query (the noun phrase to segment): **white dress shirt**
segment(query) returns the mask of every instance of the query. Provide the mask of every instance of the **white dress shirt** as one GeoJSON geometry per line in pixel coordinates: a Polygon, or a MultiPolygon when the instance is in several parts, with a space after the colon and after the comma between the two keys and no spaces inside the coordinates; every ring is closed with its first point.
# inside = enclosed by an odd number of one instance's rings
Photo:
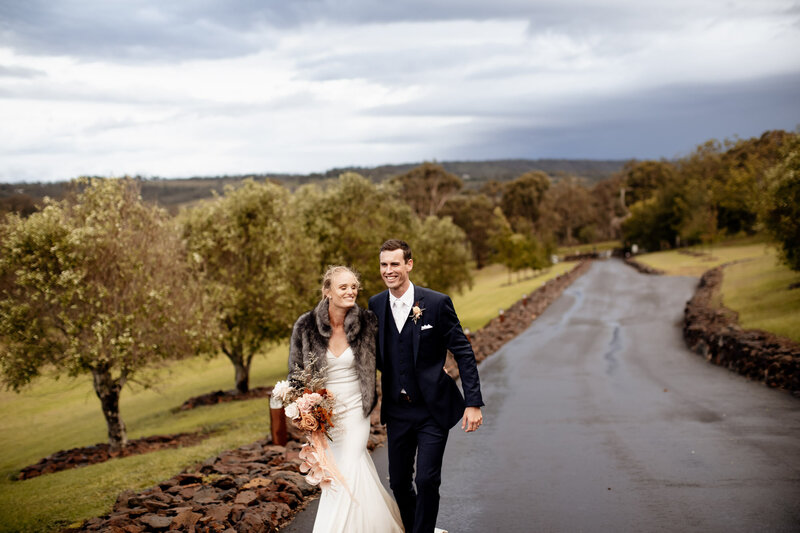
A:
{"type": "Polygon", "coordinates": [[[390,305],[394,319],[398,332],[400,332],[410,314],[414,301],[414,288],[413,283],[409,282],[409,286],[405,292],[400,298],[396,298],[391,292],[389,293],[390,305]]]}

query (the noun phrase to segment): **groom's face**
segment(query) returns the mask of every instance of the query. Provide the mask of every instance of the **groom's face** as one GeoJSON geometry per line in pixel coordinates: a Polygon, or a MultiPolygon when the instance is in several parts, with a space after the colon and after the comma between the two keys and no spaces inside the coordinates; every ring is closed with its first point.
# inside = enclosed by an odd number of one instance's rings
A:
{"type": "Polygon", "coordinates": [[[402,293],[407,289],[409,281],[409,273],[413,267],[413,259],[409,259],[406,263],[404,259],[404,254],[402,249],[388,251],[384,251],[380,253],[380,267],[381,275],[387,287],[392,291],[402,293]]]}

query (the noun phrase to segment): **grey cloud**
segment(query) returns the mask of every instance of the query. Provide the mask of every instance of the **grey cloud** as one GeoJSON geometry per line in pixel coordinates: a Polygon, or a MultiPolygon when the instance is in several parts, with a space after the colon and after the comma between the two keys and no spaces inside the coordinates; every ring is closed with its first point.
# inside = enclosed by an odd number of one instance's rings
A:
{"type": "Polygon", "coordinates": [[[30,54],[66,54],[88,58],[109,58],[133,61],[149,60],[168,61],[197,58],[219,58],[248,54],[263,48],[267,43],[256,41],[248,34],[268,17],[268,13],[250,11],[233,6],[226,12],[222,8],[192,11],[187,4],[179,3],[173,6],[167,3],[143,2],[112,3],[100,1],[93,3],[75,1],[51,2],[44,0],[30,0],[25,2],[0,4],[0,43],[30,54]]]}
{"type": "Polygon", "coordinates": [[[44,76],[45,72],[35,69],[16,66],[11,67],[0,65],[0,77],[21,78],[29,79],[44,76]]]}
{"type": "MultiPolygon", "coordinates": [[[[129,0],[125,2],[108,2],[104,0],[26,0],[26,2],[0,2],[0,45],[10,46],[25,53],[42,54],[65,54],[89,58],[109,58],[132,61],[179,61],[184,59],[236,57],[271,47],[273,35],[296,27],[320,23],[344,26],[372,23],[427,22],[465,20],[528,20],[530,34],[554,31],[577,35],[596,34],[613,35],[622,29],[639,31],[679,26],[692,18],[697,9],[708,11],[725,10],[724,2],[715,2],[706,7],[700,2],[689,9],[673,2],[643,7],[640,2],[617,1],[600,4],[587,0],[574,0],[567,2],[532,2],[528,0],[456,0],[393,2],[379,0],[353,0],[346,2],[335,0],[213,0],[202,2],[164,2],[152,0],[129,0]]],[[[795,8],[788,15],[784,7],[783,16],[799,17],[795,8]]]]}
{"type": "Polygon", "coordinates": [[[483,46],[462,45],[443,48],[408,47],[400,51],[375,51],[366,47],[358,52],[310,54],[306,57],[296,58],[301,78],[312,80],[350,79],[361,78],[393,84],[408,85],[410,81],[424,83],[427,76],[432,75],[439,77],[445,72],[458,66],[462,61],[467,64],[474,63],[490,53],[489,47],[483,46]]]}
{"type": "Polygon", "coordinates": [[[792,130],[800,126],[800,72],[791,75],[754,80],[737,84],[694,86],[670,86],[646,93],[587,101],[583,103],[553,108],[544,121],[539,113],[530,113],[522,107],[513,121],[487,117],[479,119],[465,132],[472,140],[456,147],[440,157],[478,159],[512,157],[536,158],[540,157],[627,158],[668,158],[685,155],[698,144],[712,138],[722,139],[734,136],[745,138],[759,135],[767,130],[780,128],[792,130]],[[528,117],[529,123],[520,126],[528,117]]]}

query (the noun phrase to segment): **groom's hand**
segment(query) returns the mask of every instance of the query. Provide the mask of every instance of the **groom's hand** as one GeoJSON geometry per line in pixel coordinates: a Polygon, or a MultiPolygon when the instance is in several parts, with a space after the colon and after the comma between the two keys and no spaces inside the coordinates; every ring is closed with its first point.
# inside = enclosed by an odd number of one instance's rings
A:
{"type": "Polygon", "coordinates": [[[467,432],[472,432],[478,429],[482,423],[482,415],[480,407],[466,407],[463,418],[461,427],[467,432]]]}

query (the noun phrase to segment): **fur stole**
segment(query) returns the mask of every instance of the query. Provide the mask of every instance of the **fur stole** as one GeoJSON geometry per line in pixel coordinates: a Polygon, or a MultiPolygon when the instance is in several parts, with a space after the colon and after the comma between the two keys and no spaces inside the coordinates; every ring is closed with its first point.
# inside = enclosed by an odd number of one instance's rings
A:
{"type": "MultiPolygon", "coordinates": [[[[376,388],[376,342],[378,327],[377,318],[370,310],[360,308],[357,304],[347,312],[344,322],[345,334],[353,353],[362,396],[362,404],[364,416],[369,416],[377,401],[376,388]]],[[[297,367],[304,368],[313,362],[316,373],[327,376],[327,359],[326,354],[332,330],[330,323],[328,301],[324,298],[313,310],[305,313],[298,318],[293,328],[290,345],[289,360],[289,373],[297,367]]]]}

